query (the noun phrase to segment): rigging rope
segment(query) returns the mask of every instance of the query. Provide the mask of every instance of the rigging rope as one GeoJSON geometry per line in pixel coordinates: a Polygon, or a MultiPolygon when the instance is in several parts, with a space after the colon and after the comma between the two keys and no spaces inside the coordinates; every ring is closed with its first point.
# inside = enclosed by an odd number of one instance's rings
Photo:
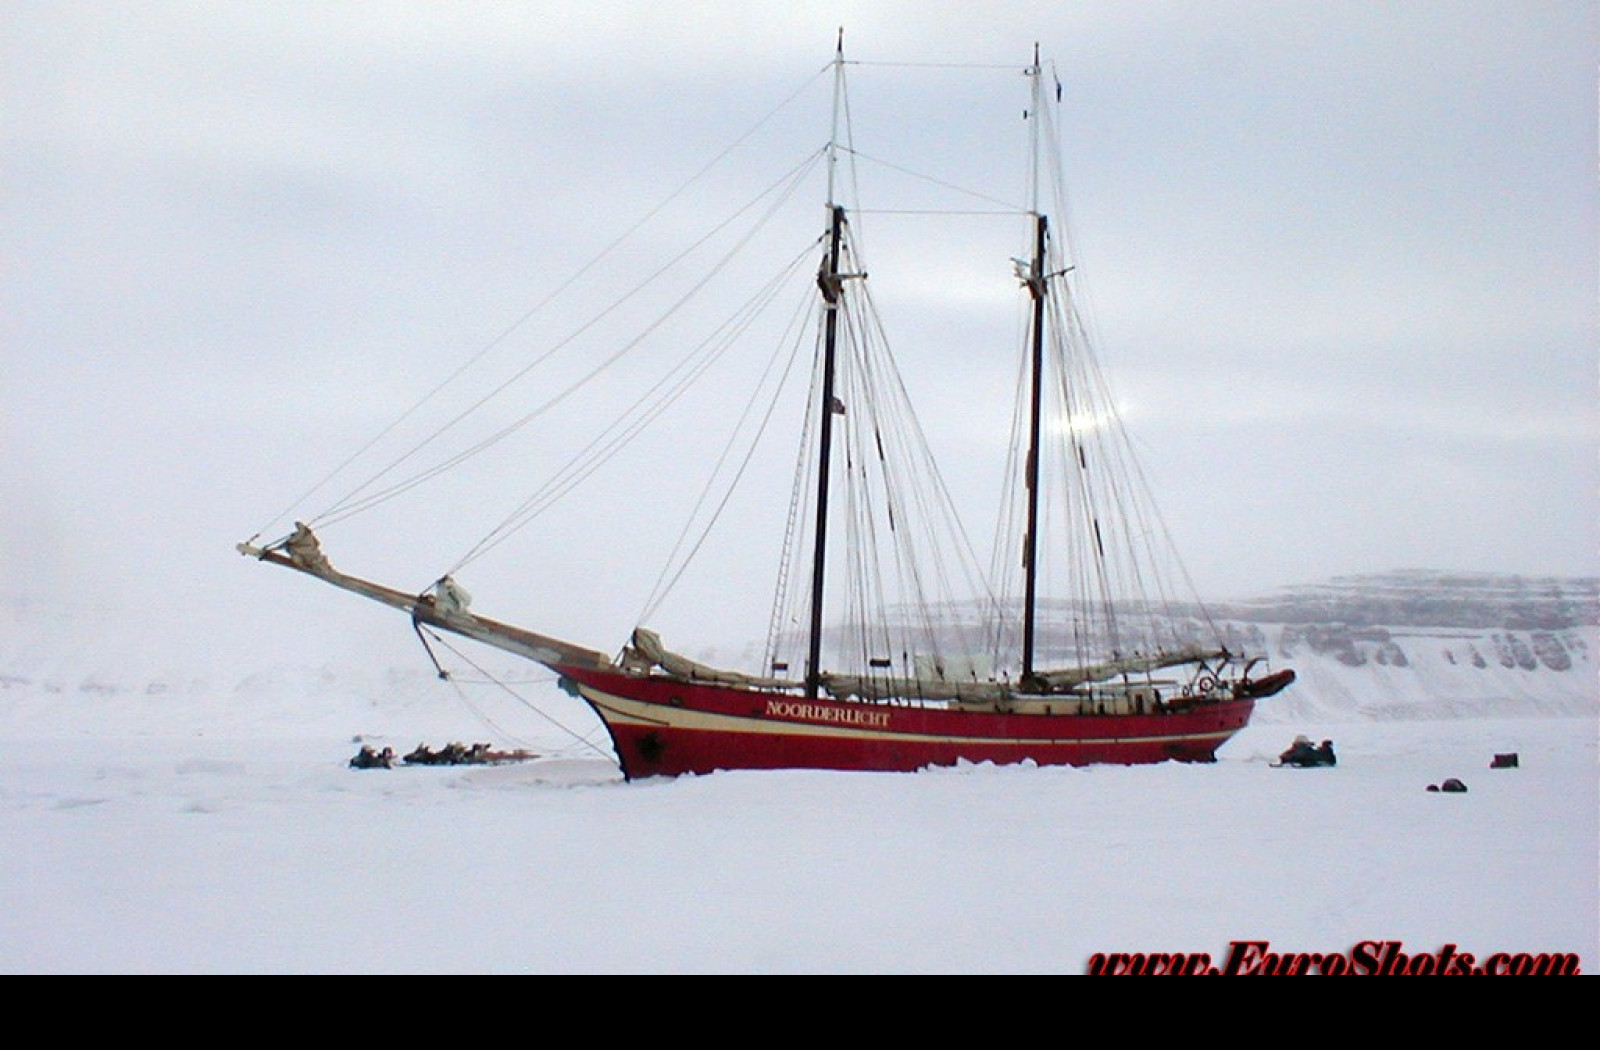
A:
{"type": "MultiPolygon", "coordinates": [[[[638,399],[605,430],[487,534],[448,571],[453,574],[506,539],[575,488],[608,459],[637,436],[733,345],[735,339],[748,328],[806,256],[802,252],[742,306],[732,317],[667,372],[685,372],[646,408],[639,407],[665,383],[665,378],[638,399]],[[604,449],[589,456],[604,441],[604,449]],[[694,356],[705,351],[697,364],[694,356]]],[[[703,281],[617,354],[559,396],[565,397],[644,339],[704,285],[703,281]]],[[[721,270],[760,227],[758,223],[715,269],[721,270]]],[[[762,220],[763,224],[793,191],[793,185],[762,220]]]]}
{"type": "MultiPolygon", "coordinates": [[[[803,94],[831,68],[831,62],[815,72],[763,116],[708,161],[698,170],[544,297],[523,313],[367,442],[359,447],[259,529],[257,535],[266,533],[352,465],[518,330],[558,297],[580,280],[690,189],[803,94]]],[[[336,508],[387,472],[391,466],[335,504],[336,508]]]]}
{"type": "MultiPolygon", "coordinates": [[[[430,630],[426,633],[435,641],[482,675],[486,681],[495,685],[508,694],[519,703],[571,738],[581,747],[592,751],[608,760],[614,760],[612,753],[594,743],[592,739],[565,725],[519,694],[506,682],[489,672],[442,636],[430,630]]],[[[496,726],[467,699],[464,691],[454,677],[441,670],[441,675],[454,684],[458,695],[469,709],[495,731],[507,736],[504,730],[496,726]]],[[[514,737],[509,737],[516,742],[524,743],[514,737]]],[[[423,633],[419,624],[419,636],[423,633]]]]}
{"type": "Polygon", "coordinates": [[[776,211],[779,205],[791,196],[821,153],[814,153],[767,190],[727,218],[633,288],[416,445],[314,521],[329,525],[361,513],[448,471],[512,435],[572,395],[617,362],[693,298],[705,284],[698,284],[672,304],[656,321],[562,391],[491,435],[402,481],[355,501],[354,497],[512,386],[684,259],[763,198],[782,189],[777,201],[711,273],[720,272],[776,211]]]}
{"type": "Polygon", "coordinates": [[[853,157],[881,165],[895,171],[952,191],[997,205],[1004,210],[997,214],[1030,214],[1031,210],[1007,201],[936,178],[898,164],[868,155],[849,147],[839,147],[842,151],[853,157]]]}
{"type": "MultiPolygon", "coordinates": [[[[784,536],[780,551],[763,664],[768,673],[776,673],[780,653],[784,651],[784,623],[795,625],[799,606],[788,604],[791,570],[809,519],[802,516],[806,506],[806,493],[812,490],[814,457],[808,453],[814,448],[813,431],[817,417],[816,400],[820,392],[820,384],[814,380],[806,386],[808,393],[802,416],[803,421],[800,434],[784,536]]],[[[823,337],[821,325],[813,332],[816,344],[813,350],[814,370],[820,370],[822,355],[820,349],[823,337]]],[[[809,590],[801,600],[803,606],[809,604],[809,590]]]]}
{"type": "Polygon", "coordinates": [[[862,60],[844,60],[844,64],[868,67],[899,68],[966,69],[999,70],[1015,72],[1019,69],[1018,64],[933,62],[909,62],[862,60]]]}
{"type": "MultiPolygon", "coordinates": [[[[919,421],[872,300],[870,281],[850,280],[839,304],[838,414],[840,468],[839,521],[845,532],[848,569],[839,598],[846,612],[829,666],[851,663],[872,677],[897,674],[890,667],[897,660],[909,678],[915,674],[914,656],[931,656],[939,667],[948,665],[940,651],[956,643],[964,654],[976,654],[953,599],[959,596],[994,604],[952,497],[919,421]]],[[[812,600],[809,592],[786,596],[789,566],[814,538],[798,526],[799,493],[808,492],[815,451],[807,441],[798,460],[766,652],[769,668],[786,642],[781,627],[812,600]]],[[[853,228],[841,249],[841,270],[857,274],[865,269],[853,228]]],[[[807,410],[808,426],[821,413],[820,405],[807,410]]]]}
{"type": "MultiPolygon", "coordinates": [[[[756,403],[758,395],[778,358],[776,352],[764,371],[730,433],[728,441],[711,472],[703,490],[671,551],[637,621],[642,624],[648,620],[677,583],[707,539],[744,474],[774,414],[797,357],[800,344],[797,339],[792,346],[783,370],[776,383],[766,409],[738,467],[726,487],[723,495],[699,536],[674,572],[672,567],[693,523],[710,493],[713,483],[732,451],[734,442],[756,403]]],[[[800,317],[811,307],[809,299],[801,307],[801,314],[792,319],[787,331],[794,332],[800,317]]],[[[780,347],[787,341],[787,336],[776,345],[780,347]]]]}

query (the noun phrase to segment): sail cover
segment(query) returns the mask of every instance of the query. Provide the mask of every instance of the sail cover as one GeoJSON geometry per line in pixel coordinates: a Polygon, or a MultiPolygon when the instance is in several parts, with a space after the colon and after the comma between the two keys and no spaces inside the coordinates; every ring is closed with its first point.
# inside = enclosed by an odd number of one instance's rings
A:
{"type": "Polygon", "coordinates": [[[1118,659],[1072,669],[1041,671],[1035,676],[1052,690],[1067,689],[1125,674],[1145,673],[1159,669],[1216,660],[1225,661],[1230,656],[1226,650],[1205,650],[1194,646],[1175,651],[1148,656],[1118,659]]]}
{"type": "MultiPolygon", "coordinates": [[[[952,700],[970,702],[990,702],[1008,698],[1017,691],[1002,682],[942,678],[823,674],[822,683],[835,698],[952,700]]],[[[670,675],[684,679],[749,688],[792,689],[800,683],[787,679],[751,675],[706,665],[667,650],[656,632],[642,627],[634,630],[628,656],[638,665],[660,668],[670,675]]],[[[1229,658],[1226,650],[1208,650],[1193,647],[1152,656],[1123,658],[1078,668],[1038,672],[1036,677],[1047,692],[1064,692],[1121,675],[1145,673],[1163,668],[1229,658]]]]}
{"type": "Polygon", "coordinates": [[[669,674],[686,679],[752,688],[793,688],[797,683],[791,680],[749,675],[733,671],[711,667],[667,650],[656,632],[640,627],[633,631],[630,656],[640,658],[647,666],[659,666],[669,674]]]}
{"type": "MultiPolygon", "coordinates": [[[[829,693],[839,699],[854,697],[872,700],[903,698],[940,700],[991,701],[1003,698],[1008,692],[1002,684],[991,682],[834,674],[823,674],[822,683],[829,693]]],[[[629,656],[645,666],[659,667],[670,675],[685,679],[751,688],[792,689],[802,684],[793,680],[750,675],[703,664],[667,650],[656,632],[638,627],[633,633],[629,656]]]]}
{"type": "Polygon", "coordinates": [[[827,674],[823,678],[823,683],[831,694],[840,698],[855,696],[867,699],[897,699],[955,700],[973,702],[989,702],[1006,698],[1012,692],[1001,683],[933,678],[916,678],[827,674]]]}

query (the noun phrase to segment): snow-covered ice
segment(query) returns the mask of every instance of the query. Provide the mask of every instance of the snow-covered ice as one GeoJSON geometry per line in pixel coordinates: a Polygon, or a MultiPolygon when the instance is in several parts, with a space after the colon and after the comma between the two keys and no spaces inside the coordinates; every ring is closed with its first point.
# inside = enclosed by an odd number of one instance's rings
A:
{"type": "MultiPolygon", "coordinates": [[[[788,771],[624,783],[609,762],[557,735],[528,709],[494,712],[551,757],[520,765],[351,771],[354,725],[380,747],[492,738],[445,690],[419,707],[399,688],[386,700],[270,679],[225,700],[202,691],[149,696],[0,689],[0,884],[8,904],[0,923],[0,970],[17,973],[487,972],[1084,972],[1094,952],[1208,952],[1220,961],[1234,940],[1267,940],[1274,952],[1347,952],[1361,941],[1401,941],[1406,952],[1577,952],[1585,973],[1600,967],[1597,724],[1593,717],[1255,724],[1228,745],[1215,765],[1076,769],[978,766],[905,775],[788,771]],[[1295,731],[1336,740],[1339,767],[1304,771],[1269,766],[1295,731]],[[1519,769],[1490,770],[1493,753],[1518,751],[1519,769]],[[1427,793],[1447,776],[1464,780],[1467,794],[1427,793]]],[[[581,723],[581,709],[545,689],[539,705],[581,723]]]]}

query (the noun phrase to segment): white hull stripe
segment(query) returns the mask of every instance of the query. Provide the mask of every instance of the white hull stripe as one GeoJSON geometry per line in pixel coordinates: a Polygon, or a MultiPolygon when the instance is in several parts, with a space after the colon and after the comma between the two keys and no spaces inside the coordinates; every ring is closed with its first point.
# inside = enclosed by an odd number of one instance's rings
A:
{"type": "Polygon", "coordinates": [[[1232,729],[1199,733],[1152,736],[1127,736],[1002,738],[987,736],[963,736],[902,732],[719,714],[644,702],[607,693],[581,684],[580,693],[610,722],[635,726],[668,727],[681,730],[738,734],[785,735],[843,739],[889,739],[908,742],[1030,747],[1075,745],[1096,746],[1126,743],[1173,743],[1230,739],[1237,731],[1232,729]]]}

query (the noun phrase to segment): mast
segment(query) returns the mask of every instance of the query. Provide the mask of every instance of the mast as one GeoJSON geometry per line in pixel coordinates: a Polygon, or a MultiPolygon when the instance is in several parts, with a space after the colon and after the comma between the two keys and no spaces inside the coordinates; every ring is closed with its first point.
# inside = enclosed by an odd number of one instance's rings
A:
{"type": "Polygon", "coordinates": [[[809,646],[805,680],[807,699],[817,700],[821,689],[821,650],[833,417],[835,408],[835,384],[838,307],[842,283],[839,266],[845,210],[834,199],[834,170],[836,162],[839,115],[843,85],[842,28],[836,46],[833,122],[828,148],[828,195],[830,218],[829,247],[818,281],[824,304],[824,350],[819,429],[819,461],[809,634],[809,646]]]}
{"type": "Polygon", "coordinates": [[[1027,517],[1024,552],[1025,587],[1021,677],[1025,688],[1034,675],[1034,659],[1036,624],[1038,527],[1042,387],[1043,383],[1043,337],[1047,286],[1045,263],[1048,221],[1039,210],[1038,198],[1040,77],[1039,45],[1035,43],[1033,63],[1028,72],[1031,82],[1030,138],[1031,154],[1030,196],[1035,222],[1035,245],[1027,282],[1033,302],[1031,333],[1031,375],[1029,449],[1025,470],[1026,474],[1027,517]]]}
{"type": "Polygon", "coordinates": [[[843,206],[830,205],[832,215],[828,254],[818,282],[824,301],[824,349],[822,387],[820,400],[819,461],[809,649],[806,677],[807,697],[815,700],[820,692],[821,674],[820,654],[821,648],[832,431],[836,402],[835,394],[836,350],[839,301],[842,284],[839,262],[844,216],[843,206]]]}
{"type": "Polygon", "coordinates": [[[1043,383],[1043,332],[1046,288],[1045,273],[1045,250],[1048,222],[1046,216],[1036,215],[1035,249],[1028,284],[1033,301],[1033,313],[1031,329],[1031,375],[1029,449],[1026,465],[1027,518],[1024,559],[1025,582],[1022,667],[1022,679],[1025,685],[1034,675],[1034,660],[1036,616],[1038,527],[1042,387],[1043,383]]]}

